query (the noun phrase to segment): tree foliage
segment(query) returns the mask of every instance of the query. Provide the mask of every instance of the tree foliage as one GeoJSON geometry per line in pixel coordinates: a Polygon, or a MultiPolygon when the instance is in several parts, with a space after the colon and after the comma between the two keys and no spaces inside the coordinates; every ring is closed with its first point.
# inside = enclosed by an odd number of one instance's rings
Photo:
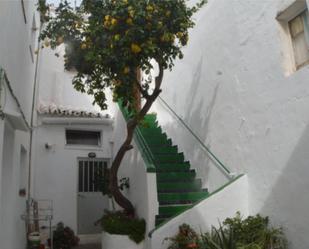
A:
{"type": "Polygon", "coordinates": [[[188,30],[194,26],[192,16],[198,9],[202,7],[206,0],[202,0],[192,7],[188,7],[185,0],[84,0],[79,8],[73,9],[66,0],[62,1],[53,11],[48,10],[43,0],[39,0],[39,8],[42,14],[41,19],[48,21],[40,36],[45,46],[49,46],[53,49],[65,42],[65,66],[66,70],[75,69],[77,73],[73,80],[73,85],[77,90],[94,96],[94,102],[103,109],[107,109],[105,90],[110,88],[113,93],[113,101],[119,101],[130,109],[131,117],[127,122],[127,135],[116,155],[110,169],[108,188],[117,203],[125,210],[127,215],[134,216],[134,208],[131,202],[123,195],[119,189],[117,173],[126,152],[132,148],[133,131],[149,110],[160,93],[164,70],[173,68],[175,59],[184,57],[180,49],[188,43],[188,30]],[[152,81],[151,72],[155,61],[158,66],[159,72],[154,81],[154,90],[149,90],[152,81]],[[140,95],[146,100],[143,106],[139,109],[140,95]],[[147,76],[140,80],[138,75],[141,71],[147,76]]]}
{"type": "MultiPolygon", "coordinates": [[[[79,8],[73,9],[67,1],[63,1],[47,18],[48,22],[39,39],[44,40],[45,45],[54,48],[63,42],[66,44],[65,69],[77,69],[77,74],[73,81],[74,87],[78,90],[94,96],[94,102],[103,109],[107,109],[105,93],[105,88],[112,88],[114,101],[122,99],[124,103],[134,103],[134,84],[140,89],[144,97],[148,97],[148,88],[152,77],[145,77],[144,82],[138,82],[136,76],[136,68],[141,69],[148,76],[153,68],[153,60],[162,65],[163,69],[172,69],[175,59],[184,57],[180,49],[188,43],[188,29],[193,27],[192,15],[204,4],[204,0],[193,7],[187,7],[186,0],[84,0],[79,8]]],[[[43,7],[44,13],[48,13],[43,7]]]]}

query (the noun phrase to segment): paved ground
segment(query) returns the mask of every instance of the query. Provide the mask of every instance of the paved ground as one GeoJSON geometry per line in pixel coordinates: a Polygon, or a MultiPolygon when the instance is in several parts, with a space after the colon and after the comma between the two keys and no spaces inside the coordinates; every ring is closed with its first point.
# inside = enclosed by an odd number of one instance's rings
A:
{"type": "Polygon", "coordinates": [[[75,249],[101,249],[101,244],[84,244],[80,245],[74,248],[75,249]]]}

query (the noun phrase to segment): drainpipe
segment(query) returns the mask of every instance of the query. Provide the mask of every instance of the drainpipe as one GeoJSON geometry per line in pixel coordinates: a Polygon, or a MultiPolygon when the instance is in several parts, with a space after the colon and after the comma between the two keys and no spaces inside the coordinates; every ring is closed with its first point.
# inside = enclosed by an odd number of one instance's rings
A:
{"type": "Polygon", "coordinates": [[[1,107],[2,102],[1,104],[2,98],[2,88],[3,74],[3,70],[0,66],[0,116],[2,119],[4,115],[3,114],[2,105],[1,107]]]}
{"type": "MultiPolygon", "coordinates": [[[[28,200],[28,204],[30,203],[31,199],[31,192],[30,194],[31,188],[31,181],[32,173],[31,168],[32,170],[33,154],[33,143],[34,117],[36,100],[37,90],[37,78],[38,72],[39,58],[41,45],[40,41],[38,41],[37,50],[35,69],[34,80],[33,90],[32,99],[31,118],[30,123],[30,136],[29,149],[29,153],[28,170],[29,168],[28,177],[28,194],[27,196],[28,200]]],[[[41,33],[43,24],[41,23],[40,22],[39,34],[41,33]]]]}

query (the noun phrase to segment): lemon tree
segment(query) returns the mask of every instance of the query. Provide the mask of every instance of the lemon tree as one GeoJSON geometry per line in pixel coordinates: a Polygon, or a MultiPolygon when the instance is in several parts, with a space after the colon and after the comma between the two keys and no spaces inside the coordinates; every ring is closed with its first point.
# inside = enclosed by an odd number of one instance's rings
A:
{"type": "Polygon", "coordinates": [[[194,6],[188,8],[186,0],[84,0],[80,7],[73,9],[67,1],[62,2],[52,11],[44,4],[44,0],[39,0],[39,7],[43,16],[41,19],[46,21],[45,27],[40,36],[44,46],[49,46],[53,49],[62,43],[66,43],[65,68],[69,70],[74,68],[77,72],[72,83],[77,90],[94,96],[94,102],[103,109],[107,108],[105,92],[107,88],[112,89],[114,101],[122,101],[123,105],[127,106],[134,114],[127,124],[127,136],[116,156],[111,167],[109,188],[116,202],[125,209],[128,214],[134,215],[134,208],[130,201],[123,196],[118,187],[117,173],[126,152],[132,148],[131,142],[135,128],[146,114],[160,93],[164,70],[173,68],[175,59],[184,57],[181,50],[188,42],[188,30],[194,26],[192,15],[204,5],[205,0],[201,0],[194,6]],[[159,73],[154,79],[154,90],[149,91],[149,86],[152,81],[151,72],[156,62],[159,73]],[[143,106],[139,109],[133,108],[140,99],[136,97],[136,91],[145,100],[143,106]],[[142,81],[137,75],[137,71],[141,71],[145,76],[142,81]]]}

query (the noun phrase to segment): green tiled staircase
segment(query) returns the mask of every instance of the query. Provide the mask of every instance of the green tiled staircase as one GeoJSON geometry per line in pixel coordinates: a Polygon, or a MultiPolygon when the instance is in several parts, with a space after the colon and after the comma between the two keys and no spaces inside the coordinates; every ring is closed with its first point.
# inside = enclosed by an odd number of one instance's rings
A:
{"type": "Polygon", "coordinates": [[[152,163],[155,167],[155,171],[157,175],[157,187],[159,206],[159,213],[156,217],[156,227],[180,213],[191,207],[195,203],[208,196],[207,190],[202,188],[201,180],[196,178],[196,171],[190,168],[190,162],[185,161],[184,154],[178,152],[178,149],[158,125],[155,114],[150,114],[145,117],[145,125],[139,127],[139,131],[143,141],[151,152],[152,158],[152,163]]]}

